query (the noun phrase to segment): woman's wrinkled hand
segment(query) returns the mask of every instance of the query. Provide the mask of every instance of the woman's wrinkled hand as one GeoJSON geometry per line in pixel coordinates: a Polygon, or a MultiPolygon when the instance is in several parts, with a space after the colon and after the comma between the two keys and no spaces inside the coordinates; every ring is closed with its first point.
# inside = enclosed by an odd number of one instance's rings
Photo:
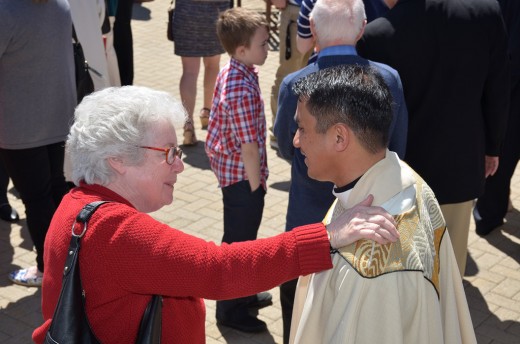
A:
{"type": "Polygon", "coordinates": [[[348,245],[361,239],[366,239],[373,240],[380,244],[386,244],[397,241],[399,236],[396,226],[397,225],[393,217],[381,207],[371,205],[374,197],[370,194],[367,198],[353,207],[347,210],[327,226],[330,236],[331,246],[334,248],[340,248],[348,245]]]}

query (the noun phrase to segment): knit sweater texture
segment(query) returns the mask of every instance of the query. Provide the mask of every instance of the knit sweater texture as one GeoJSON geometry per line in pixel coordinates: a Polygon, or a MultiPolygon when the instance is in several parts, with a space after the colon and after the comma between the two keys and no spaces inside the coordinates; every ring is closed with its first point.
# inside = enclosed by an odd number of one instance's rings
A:
{"type": "Polygon", "coordinates": [[[52,220],[45,242],[45,271],[42,290],[42,310],[44,323],[33,332],[33,340],[37,343],[42,343],[51,322],[61,289],[63,269],[71,236],[71,229],[76,216],[85,204],[98,200],[112,201],[101,206],[90,219],[86,233],[82,240],[79,260],[82,282],[86,297],[86,313],[95,334],[104,343],[134,343],[144,310],[152,295],[157,294],[163,295],[162,328],[162,343],[205,343],[205,308],[203,299],[228,299],[249,295],[272,288],[287,280],[332,267],[327,236],[323,224],[307,225],[274,237],[252,241],[218,245],[187,234],[158,221],[146,214],[138,211],[124,198],[102,186],[83,184],[64,197],[52,220]]]}

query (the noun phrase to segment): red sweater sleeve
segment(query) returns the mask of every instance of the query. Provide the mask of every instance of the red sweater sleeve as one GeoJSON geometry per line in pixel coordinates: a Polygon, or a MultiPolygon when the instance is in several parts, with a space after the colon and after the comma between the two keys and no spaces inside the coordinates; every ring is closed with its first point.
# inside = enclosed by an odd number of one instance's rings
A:
{"type": "MultiPolygon", "coordinates": [[[[269,238],[252,241],[218,245],[187,234],[161,223],[146,215],[133,210],[133,214],[116,215],[116,222],[120,224],[114,232],[106,231],[101,238],[95,239],[95,243],[106,243],[96,249],[104,263],[105,269],[110,270],[110,277],[118,282],[120,288],[137,293],[169,295],[179,297],[197,297],[213,299],[236,298],[269,289],[285,281],[307,274],[332,267],[329,250],[329,243],[324,226],[320,224],[309,225],[269,238]]],[[[104,222],[109,219],[105,213],[104,222]]],[[[85,244],[85,252],[89,245],[85,244]]]]}

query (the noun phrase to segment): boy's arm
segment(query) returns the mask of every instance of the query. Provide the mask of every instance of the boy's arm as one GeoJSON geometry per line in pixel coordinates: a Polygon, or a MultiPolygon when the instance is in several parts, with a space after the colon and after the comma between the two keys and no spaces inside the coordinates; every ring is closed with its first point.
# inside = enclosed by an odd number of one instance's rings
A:
{"type": "Polygon", "coordinates": [[[249,181],[252,192],[256,191],[260,185],[260,157],[259,150],[257,142],[253,142],[249,143],[242,143],[241,147],[242,151],[242,159],[249,181]]]}

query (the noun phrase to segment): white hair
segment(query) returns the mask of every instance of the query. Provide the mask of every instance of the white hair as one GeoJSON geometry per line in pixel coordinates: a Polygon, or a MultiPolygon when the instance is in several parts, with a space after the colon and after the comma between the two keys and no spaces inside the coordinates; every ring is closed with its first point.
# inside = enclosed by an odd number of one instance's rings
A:
{"type": "Polygon", "coordinates": [[[173,128],[186,120],[186,112],[182,104],[168,93],[138,86],[124,86],[107,88],[85,97],[75,110],[75,118],[69,134],[66,147],[72,167],[72,181],[76,184],[83,180],[88,184],[98,183],[105,186],[113,179],[114,173],[108,162],[108,158],[115,157],[122,158],[130,164],[137,165],[143,162],[144,151],[135,147],[143,144],[143,139],[152,134],[154,128],[162,123],[171,124],[173,128]]]}
{"type": "Polygon", "coordinates": [[[316,39],[319,46],[324,47],[333,45],[344,44],[355,45],[357,38],[363,27],[366,17],[364,4],[362,0],[318,0],[310,14],[310,17],[314,23],[314,27],[316,32],[316,39]]]}

